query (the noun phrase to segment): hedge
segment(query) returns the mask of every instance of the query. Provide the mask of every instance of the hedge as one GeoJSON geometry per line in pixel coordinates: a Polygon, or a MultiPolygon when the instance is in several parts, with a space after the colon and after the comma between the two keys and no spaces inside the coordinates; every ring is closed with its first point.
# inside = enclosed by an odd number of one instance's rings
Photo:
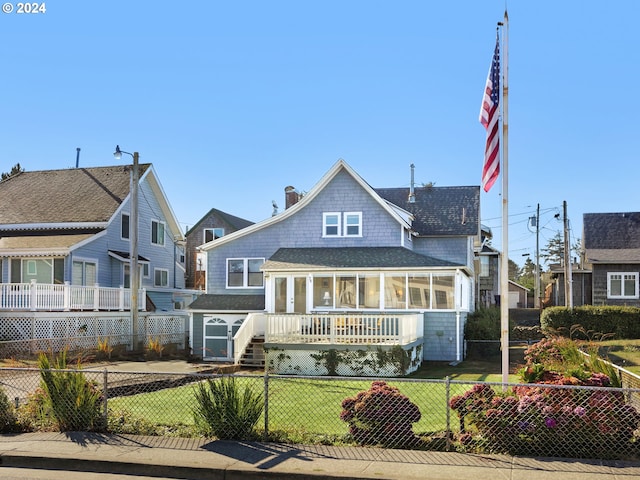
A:
{"type": "Polygon", "coordinates": [[[617,339],[627,339],[640,338],[640,308],[636,307],[606,306],[582,306],[571,309],[564,307],[549,307],[543,310],[541,317],[541,324],[543,331],[557,333],[568,336],[574,326],[579,325],[583,331],[587,332],[589,336],[610,334],[617,339]]]}

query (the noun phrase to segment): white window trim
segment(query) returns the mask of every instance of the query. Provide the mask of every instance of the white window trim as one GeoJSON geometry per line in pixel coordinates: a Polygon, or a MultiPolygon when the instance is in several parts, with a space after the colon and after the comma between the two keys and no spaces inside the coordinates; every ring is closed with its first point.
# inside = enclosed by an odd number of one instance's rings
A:
{"type": "Polygon", "coordinates": [[[151,222],[151,230],[150,241],[151,245],[162,247],[164,247],[166,242],[165,243],[166,229],[166,222],[159,220],[152,219],[151,222]],[[154,223],[157,224],[162,224],[163,228],[162,243],[154,243],[153,241],[153,237],[154,223]]]}
{"type": "Polygon", "coordinates": [[[160,268],[154,268],[154,272],[153,277],[154,287],[168,287],[169,285],[169,271],[168,269],[160,268]],[[166,285],[158,284],[156,282],[156,273],[158,272],[165,272],[166,274],[167,281],[166,285]]]}
{"type": "Polygon", "coordinates": [[[225,274],[226,280],[225,284],[227,289],[264,289],[265,283],[264,272],[263,275],[263,280],[261,286],[248,286],[248,280],[249,276],[248,265],[250,260],[261,260],[264,264],[265,258],[263,257],[237,257],[233,258],[227,258],[226,265],[225,274]],[[236,261],[241,259],[243,262],[243,286],[229,286],[229,261],[236,261]]]}
{"type": "Polygon", "coordinates": [[[639,272],[607,272],[607,298],[612,299],[636,299],[640,298],[639,285],[639,272]],[[624,295],[624,284],[625,280],[624,276],[632,275],[635,280],[635,295],[624,295]],[[613,275],[617,275],[621,277],[621,288],[623,292],[621,295],[611,295],[611,278],[613,275]]]}
{"type": "Polygon", "coordinates": [[[343,220],[344,224],[343,229],[343,236],[348,237],[362,237],[362,212],[345,212],[343,215],[343,220]],[[356,216],[358,219],[357,228],[358,226],[358,234],[349,234],[348,229],[347,218],[350,216],[356,216]]]}
{"type": "MultiPolygon", "coordinates": [[[[74,257],[71,262],[72,268],[72,276],[71,280],[73,283],[73,263],[82,263],[83,275],[83,282],[85,279],[84,277],[86,273],[85,269],[87,264],[91,264],[95,265],[96,273],[95,271],[96,279],[96,285],[99,277],[99,264],[98,259],[92,258],[78,257],[74,257]]],[[[95,286],[93,285],[84,285],[87,286],[95,286]]]]}
{"type": "Polygon", "coordinates": [[[220,238],[225,235],[225,229],[221,227],[211,227],[209,228],[204,228],[202,233],[203,235],[203,243],[208,243],[206,239],[206,235],[208,231],[212,231],[212,236],[215,237],[215,229],[216,230],[221,230],[222,234],[217,237],[220,238]]]}
{"type": "MultiPolygon", "coordinates": [[[[339,212],[323,212],[323,223],[322,238],[337,238],[342,236],[342,232],[341,230],[342,226],[341,213],[339,212]],[[329,226],[327,223],[327,218],[335,216],[337,217],[337,222],[336,224],[337,232],[335,235],[331,235],[327,234],[327,226],[329,226]]],[[[331,226],[334,227],[333,223],[331,226]]]]}
{"type": "Polygon", "coordinates": [[[151,273],[150,262],[141,261],[139,260],[140,267],[141,273],[142,278],[147,278],[148,280],[151,276],[151,273]],[[147,273],[145,276],[145,268],[146,266],[147,273]]]}

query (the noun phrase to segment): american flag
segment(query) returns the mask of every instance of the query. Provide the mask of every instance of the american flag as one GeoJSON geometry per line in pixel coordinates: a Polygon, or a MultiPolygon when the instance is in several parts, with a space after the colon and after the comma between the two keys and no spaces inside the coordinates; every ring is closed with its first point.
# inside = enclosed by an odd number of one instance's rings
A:
{"type": "Polygon", "coordinates": [[[484,163],[482,174],[482,185],[485,192],[488,192],[498,178],[500,171],[500,165],[499,146],[500,142],[499,133],[499,124],[500,74],[500,56],[498,39],[496,39],[496,44],[492,61],[485,87],[479,119],[481,123],[487,131],[484,163]]]}

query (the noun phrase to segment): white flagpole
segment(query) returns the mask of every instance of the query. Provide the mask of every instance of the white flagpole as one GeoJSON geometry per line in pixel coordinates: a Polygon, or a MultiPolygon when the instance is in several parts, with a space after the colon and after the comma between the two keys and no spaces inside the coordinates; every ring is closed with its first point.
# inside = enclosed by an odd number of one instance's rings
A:
{"type": "Polygon", "coordinates": [[[502,137],[501,141],[502,153],[502,165],[501,169],[502,177],[502,249],[500,301],[501,310],[501,339],[502,361],[502,382],[505,389],[509,379],[509,291],[508,268],[509,264],[508,245],[508,17],[506,9],[502,26],[503,58],[501,62],[502,84],[502,137]]]}

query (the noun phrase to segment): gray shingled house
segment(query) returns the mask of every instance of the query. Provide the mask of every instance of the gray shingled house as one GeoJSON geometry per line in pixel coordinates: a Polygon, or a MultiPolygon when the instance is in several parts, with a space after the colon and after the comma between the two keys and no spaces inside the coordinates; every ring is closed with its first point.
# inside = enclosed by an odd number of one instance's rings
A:
{"type": "Polygon", "coordinates": [[[198,247],[203,244],[229,234],[253,224],[254,222],[235,216],[214,208],[212,208],[192,227],[186,232],[186,288],[204,290],[205,284],[206,262],[205,264],[204,255],[198,253],[198,247]]]}
{"type": "Polygon", "coordinates": [[[412,372],[425,360],[457,361],[463,358],[463,334],[465,321],[474,304],[474,246],[479,240],[479,187],[418,187],[374,189],[343,160],[339,160],[310,191],[302,196],[287,186],[287,209],[268,219],[204,244],[200,248],[207,257],[206,292],[191,305],[191,346],[193,354],[208,360],[231,360],[238,363],[248,362],[262,350],[256,346],[264,341],[264,358],[270,370],[279,373],[390,376],[412,372]]]}

